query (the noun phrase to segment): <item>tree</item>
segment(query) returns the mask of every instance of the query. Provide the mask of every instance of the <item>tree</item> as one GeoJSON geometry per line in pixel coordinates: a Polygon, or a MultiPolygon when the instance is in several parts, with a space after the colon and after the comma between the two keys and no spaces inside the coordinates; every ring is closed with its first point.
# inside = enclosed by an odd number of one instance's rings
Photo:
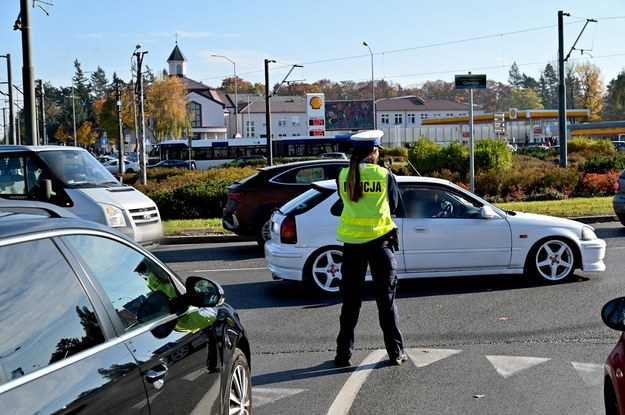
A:
{"type": "Polygon", "coordinates": [[[96,70],[91,74],[91,96],[94,101],[100,98],[107,96],[111,89],[109,82],[106,77],[105,71],[100,67],[98,66],[96,70]]]}
{"type": "Polygon", "coordinates": [[[533,89],[529,88],[523,89],[513,89],[508,97],[503,100],[504,106],[508,108],[531,109],[544,109],[543,105],[539,96],[533,89]]]}
{"type": "MultiPolygon", "coordinates": [[[[107,134],[108,138],[111,143],[117,143],[119,132],[117,102],[116,92],[111,92],[107,97],[99,99],[95,104],[96,119],[99,125],[107,134]]],[[[134,95],[134,90],[130,87],[120,87],[122,108],[122,129],[126,130],[134,130],[134,109],[133,105],[134,95]]]]}
{"type": "Polygon", "coordinates": [[[177,76],[172,76],[154,80],[145,95],[145,110],[150,120],[150,130],[155,137],[159,140],[167,136],[174,138],[180,138],[186,136],[191,130],[191,125],[190,123],[191,115],[187,110],[185,98],[188,93],[177,76]]]}
{"type": "Polygon", "coordinates": [[[77,143],[84,146],[90,145],[95,143],[98,136],[98,133],[92,129],[92,125],[90,121],[86,121],[78,128],[76,133],[77,137],[77,143]]]}
{"type": "Polygon", "coordinates": [[[545,108],[554,109],[558,108],[559,103],[558,92],[558,76],[553,66],[549,62],[545,67],[540,76],[537,91],[545,108]]]}
{"type": "Polygon", "coordinates": [[[518,66],[514,61],[512,65],[510,68],[508,81],[511,86],[515,88],[522,88],[524,83],[522,74],[520,72],[518,66]]]}
{"type": "Polygon", "coordinates": [[[72,135],[65,131],[64,126],[61,124],[58,128],[54,134],[54,138],[58,141],[64,143],[66,143],[70,141],[73,137],[72,135]]]}
{"type": "MultiPolygon", "coordinates": [[[[512,91],[512,87],[507,84],[491,80],[487,80],[487,88],[474,90],[474,102],[475,102],[483,106],[484,111],[489,112],[507,111],[511,108],[506,101],[512,91]]],[[[465,96],[462,100],[466,101],[466,91],[463,92],[465,96]]]]}
{"type": "Polygon", "coordinates": [[[618,76],[610,81],[607,87],[607,93],[604,100],[605,105],[601,112],[603,121],[613,121],[625,119],[625,69],[618,76]]]}
{"type": "Polygon", "coordinates": [[[603,99],[602,99],[605,89],[601,80],[601,70],[596,66],[587,62],[576,66],[576,70],[579,76],[580,90],[580,106],[589,110],[590,114],[589,121],[594,122],[601,121],[601,117],[600,113],[603,107],[603,99]]]}

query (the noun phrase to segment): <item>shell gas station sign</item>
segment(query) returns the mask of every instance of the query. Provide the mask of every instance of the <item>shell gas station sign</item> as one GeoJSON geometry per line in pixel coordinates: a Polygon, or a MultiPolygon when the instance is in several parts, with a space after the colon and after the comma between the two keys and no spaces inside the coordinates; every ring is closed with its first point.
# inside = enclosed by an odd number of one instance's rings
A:
{"type": "Polygon", "coordinates": [[[316,93],[312,94],[307,94],[306,102],[307,104],[308,130],[308,136],[324,136],[326,131],[325,122],[325,97],[323,93],[316,93]]]}

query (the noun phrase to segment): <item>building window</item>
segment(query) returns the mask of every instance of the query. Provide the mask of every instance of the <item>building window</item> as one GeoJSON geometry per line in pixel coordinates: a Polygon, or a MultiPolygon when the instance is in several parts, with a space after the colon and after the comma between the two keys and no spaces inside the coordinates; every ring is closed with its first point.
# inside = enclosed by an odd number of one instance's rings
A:
{"type": "Polygon", "coordinates": [[[297,127],[301,126],[300,125],[300,117],[298,116],[292,116],[291,119],[292,126],[297,127]]]}
{"type": "Polygon", "coordinates": [[[416,124],[416,114],[414,113],[408,113],[407,116],[407,123],[410,124],[416,124]]]}
{"type": "Polygon", "coordinates": [[[423,119],[428,119],[429,115],[426,113],[422,113],[421,112],[420,117],[423,121],[423,119]]]}
{"type": "Polygon", "coordinates": [[[278,137],[287,137],[287,134],[278,134],[278,137]]]}
{"type": "Polygon", "coordinates": [[[403,122],[403,114],[394,114],[394,124],[402,124],[403,122]]]}
{"type": "Polygon", "coordinates": [[[389,115],[387,114],[381,114],[381,123],[384,124],[389,124],[389,115]]]}
{"type": "Polygon", "coordinates": [[[278,126],[283,127],[287,126],[286,125],[286,117],[284,116],[280,116],[278,120],[278,126]]]}
{"type": "Polygon", "coordinates": [[[192,102],[188,104],[188,110],[192,115],[193,117],[191,121],[191,125],[193,128],[202,126],[201,111],[201,105],[195,102],[192,102]]]}
{"type": "Polygon", "coordinates": [[[535,127],[540,127],[541,125],[541,119],[538,118],[533,120],[534,126],[535,127]]]}
{"type": "Polygon", "coordinates": [[[249,137],[255,137],[255,132],[254,121],[247,121],[246,124],[246,136],[249,137]]]}

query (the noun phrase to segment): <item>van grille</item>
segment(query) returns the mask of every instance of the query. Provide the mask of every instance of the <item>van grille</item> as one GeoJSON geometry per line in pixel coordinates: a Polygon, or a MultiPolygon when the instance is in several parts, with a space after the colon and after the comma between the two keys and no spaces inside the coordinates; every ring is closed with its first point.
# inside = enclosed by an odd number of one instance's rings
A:
{"type": "Polygon", "coordinates": [[[129,211],[133,221],[136,226],[145,226],[157,223],[159,222],[159,214],[155,205],[150,207],[141,208],[135,209],[130,209],[129,211]]]}

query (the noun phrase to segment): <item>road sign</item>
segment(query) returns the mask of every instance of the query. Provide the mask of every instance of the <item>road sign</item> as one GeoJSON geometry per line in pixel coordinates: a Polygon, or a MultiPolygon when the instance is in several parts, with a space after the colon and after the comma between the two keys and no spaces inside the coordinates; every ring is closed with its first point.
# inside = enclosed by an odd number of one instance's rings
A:
{"type": "Polygon", "coordinates": [[[486,89],[486,74],[468,74],[466,75],[455,75],[455,89],[486,89]]]}
{"type": "Polygon", "coordinates": [[[493,114],[493,125],[495,134],[502,135],[504,135],[506,131],[505,118],[505,117],[504,113],[499,112],[493,114]]]}

